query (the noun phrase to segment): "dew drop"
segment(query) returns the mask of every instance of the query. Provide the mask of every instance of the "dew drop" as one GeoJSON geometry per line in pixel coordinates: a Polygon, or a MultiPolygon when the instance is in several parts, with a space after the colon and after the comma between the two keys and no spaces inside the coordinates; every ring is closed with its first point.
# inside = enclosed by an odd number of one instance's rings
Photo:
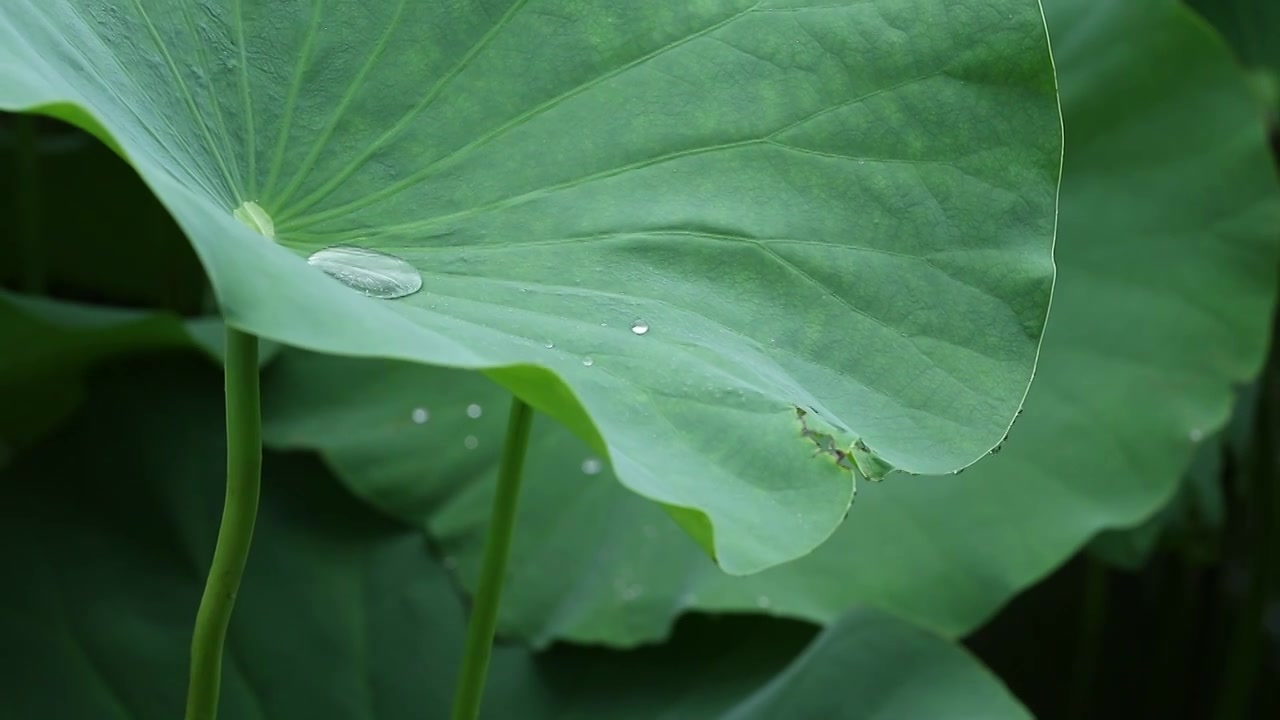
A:
{"type": "Polygon", "coordinates": [[[643,335],[649,332],[650,328],[647,322],[640,320],[636,320],[631,325],[631,331],[637,335],[643,335]]]}
{"type": "Polygon", "coordinates": [[[1204,432],[1200,429],[1196,428],[1191,430],[1188,435],[1191,442],[1197,443],[1202,441],[1204,437],[1204,432]]]}
{"type": "Polygon", "coordinates": [[[308,257],[308,262],[345,285],[370,297],[382,299],[396,299],[416,293],[423,287],[422,275],[406,261],[393,255],[374,250],[349,246],[334,246],[317,252],[308,257]]]}
{"type": "Polygon", "coordinates": [[[466,413],[469,418],[476,419],[482,416],[483,410],[481,406],[473,403],[468,406],[466,410],[466,413]]]}
{"type": "Polygon", "coordinates": [[[469,450],[473,450],[477,448],[479,443],[478,438],[474,435],[468,435],[464,440],[464,447],[469,450]]]}
{"type": "Polygon", "coordinates": [[[771,602],[770,598],[764,595],[757,596],[756,603],[757,607],[762,609],[766,609],[771,606],[771,602]]]}
{"type": "Polygon", "coordinates": [[[423,407],[419,407],[412,410],[411,414],[411,418],[414,423],[419,425],[427,423],[430,416],[428,410],[423,407]]]}
{"type": "Polygon", "coordinates": [[[548,341],[544,343],[544,347],[547,349],[553,349],[555,346],[554,342],[550,341],[548,341]]]}
{"type": "Polygon", "coordinates": [[[594,360],[592,357],[588,356],[583,358],[582,363],[585,367],[590,367],[594,365],[594,360]]]}
{"type": "Polygon", "coordinates": [[[598,475],[603,469],[603,462],[599,459],[594,457],[590,457],[583,460],[581,466],[582,472],[587,475],[598,475]]]}
{"type": "Polygon", "coordinates": [[[233,216],[242,223],[265,238],[274,239],[275,235],[274,222],[268,213],[257,203],[253,201],[246,201],[232,212],[233,216]]]}

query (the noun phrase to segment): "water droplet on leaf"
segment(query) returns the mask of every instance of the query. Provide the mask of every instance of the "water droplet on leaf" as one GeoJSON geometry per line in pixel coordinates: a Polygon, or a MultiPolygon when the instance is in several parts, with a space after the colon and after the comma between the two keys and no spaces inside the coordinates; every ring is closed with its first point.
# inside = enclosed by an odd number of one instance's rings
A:
{"type": "Polygon", "coordinates": [[[631,325],[631,331],[637,335],[645,335],[650,329],[648,323],[642,320],[636,320],[631,325]]]}
{"type": "Polygon", "coordinates": [[[335,246],[315,252],[308,259],[309,264],[316,267],[345,285],[370,297],[382,299],[396,299],[416,293],[423,287],[422,275],[405,260],[390,254],[368,249],[349,246],[335,246]]]}
{"type": "Polygon", "coordinates": [[[590,367],[594,365],[594,361],[592,357],[588,356],[582,359],[582,364],[587,367],[590,367]]]}
{"type": "Polygon", "coordinates": [[[478,447],[479,441],[477,437],[473,435],[468,435],[464,440],[464,447],[469,450],[473,450],[478,447]]]}
{"type": "Polygon", "coordinates": [[[771,605],[771,600],[766,596],[762,595],[757,597],[756,603],[757,607],[763,609],[768,609],[771,605]]]}
{"type": "Polygon", "coordinates": [[[1189,438],[1191,442],[1197,443],[1202,441],[1204,437],[1204,432],[1198,428],[1196,429],[1192,429],[1189,433],[1189,438]]]}
{"type": "Polygon", "coordinates": [[[473,403],[466,408],[466,413],[469,418],[476,419],[482,416],[483,411],[482,406],[473,403]]]}
{"type": "Polygon", "coordinates": [[[429,411],[425,408],[419,407],[412,410],[411,417],[412,421],[416,424],[425,424],[429,419],[429,411]]]}
{"type": "Polygon", "coordinates": [[[546,349],[553,349],[555,346],[554,342],[550,341],[547,341],[547,342],[543,344],[546,349]]]}
{"type": "Polygon", "coordinates": [[[581,467],[582,472],[587,475],[595,475],[600,473],[603,469],[603,463],[599,458],[590,457],[583,460],[581,467]]]}

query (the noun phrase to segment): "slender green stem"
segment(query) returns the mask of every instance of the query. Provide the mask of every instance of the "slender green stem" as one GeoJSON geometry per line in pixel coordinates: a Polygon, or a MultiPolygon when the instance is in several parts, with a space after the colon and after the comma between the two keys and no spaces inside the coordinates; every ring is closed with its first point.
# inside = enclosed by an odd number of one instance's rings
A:
{"type": "Polygon", "coordinates": [[[227,440],[227,480],[225,504],[211,567],[197,615],[191,650],[190,678],[185,720],[215,720],[217,713],[224,640],[250,547],[258,505],[261,469],[261,425],[258,366],[258,341],[256,337],[227,327],[226,335],[225,384],[227,440]]]}
{"type": "Polygon", "coordinates": [[[31,115],[19,115],[14,118],[17,131],[16,152],[18,163],[18,203],[19,240],[22,244],[22,270],[21,287],[23,291],[32,294],[42,294],[45,289],[45,275],[44,254],[41,244],[40,214],[41,182],[40,178],[38,117],[31,115]]]}
{"type": "Polygon", "coordinates": [[[472,609],[461,671],[455,696],[452,716],[453,720],[474,720],[478,717],[495,633],[501,593],[515,522],[522,472],[532,421],[533,410],[518,398],[514,397],[499,471],[497,491],[493,502],[479,587],[472,609]]]}

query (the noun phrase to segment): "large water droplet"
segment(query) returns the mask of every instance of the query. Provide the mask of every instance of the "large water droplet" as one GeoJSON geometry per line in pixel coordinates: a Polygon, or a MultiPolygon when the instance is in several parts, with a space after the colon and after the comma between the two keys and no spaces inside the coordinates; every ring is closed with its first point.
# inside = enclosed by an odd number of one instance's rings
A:
{"type": "Polygon", "coordinates": [[[483,410],[479,404],[471,404],[466,408],[466,413],[469,418],[475,419],[481,417],[483,410]]]}
{"type": "Polygon", "coordinates": [[[349,246],[335,246],[315,252],[308,259],[308,263],[348,286],[370,297],[385,299],[401,298],[417,292],[422,288],[423,282],[420,273],[406,261],[393,255],[374,250],[349,246]]]}
{"type": "Polygon", "coordinates": [[[251,229],[268,239],[274,239],[275,235],[274,222],[268,213],[254,201],[246,201],[233,211],[233,216],[251,229]]]}
{"type": "Polygon", "coordinates": [[[426,408],[418,407],[411,412],[411,419],[416,424],[425,424],[429,419],[429,412],[426,408]]]}
{"type": "Polygon", "coordinates": [[[590,457],[583,460],[581,467],[582,472],[587,475],[595,475],[600,473],[603,469],[603,463],[599,458],[590,457]]]}
{"type": "Polygon", "coordinates": [[[645,335],[650,329],[648,323],[642,320],[636,320],[631,325],[631,331],[637,335],[645,335]]]}
{"type": "Polygon", "coordinates": [[[464,440],[464,447],[469,450],[473,450],[477,448],[479,443],[479,439],[473,435],[468,435],[464,440]]]}

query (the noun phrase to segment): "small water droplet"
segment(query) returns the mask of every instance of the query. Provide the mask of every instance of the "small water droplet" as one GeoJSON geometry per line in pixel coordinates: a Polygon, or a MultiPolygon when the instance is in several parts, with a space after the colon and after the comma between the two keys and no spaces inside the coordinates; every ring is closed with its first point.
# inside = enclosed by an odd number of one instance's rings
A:
{"type": "Polygon", "coordinates": [[[428,422],[430,416],[428,409],[421,407],[419,407],[412,410],[411,417],[413,422],[420,425],[428,422]]]}
{"type": "Polygon", "coordinates": [[[583,358],[582,363],[585,367],[590,367],[594,365],[594,360],[592,357],[588,356],[583,358]]]}
{"type": "Polygon", "coordinates": [[[1197,428],[1193,429],[1189,432],[1189,438],[1191,442],[1197,443],[1202,441],[1204,437],[1204,433],[1203,430],[1197,428]]]}
{"type": "Polygon", "coordinates": [[[599,459],[594,457],[590,457],[583,460],[581,466],[582,472],[587,475],[598,475],[603,469],[603,462],[599,459]]]}
{"type": "Polygon", "coordinates": [[[481,405],[472,403],[466,408],[466,413],[469,418],[476,419],[482,416],[483,410],[481,405]]]}
{"type": "Polygon", "coordinates": [[[308,257],[308,262],[345,285],[370,297],[382,299],[394,299],[408,296],[421,290],[423,283],[421,274],[405,260],[390,254],[370,249],[348,246],[334,246],[317,252],[308,257]]]}
{"type": "Polygon", "coordinates": [[[645,335],[650,329],[648,323],[642,320],[636,320],[631,325],[631,331],[637,335],[645,335]]]}
{"type": "Polygon", "coordinates": [[[554,342],[550,341],[548,341],[544,343],[544,347],[547,349],[553,349],[555,346],[554,342]]]}
{"type": "Polygon", "coordinates": [[[478,438],[474,435],[468,435],[464,440],[464,446],[466,449],[473,450],[477,448],[479,443],[478,438]]]}
{"type": "Polygon", "coordinates": [[[764,595],[757,596],[756,603],[757,607],[762,609],[766,609],[771,606],[771,602],[770,598],[764,595]]]}

